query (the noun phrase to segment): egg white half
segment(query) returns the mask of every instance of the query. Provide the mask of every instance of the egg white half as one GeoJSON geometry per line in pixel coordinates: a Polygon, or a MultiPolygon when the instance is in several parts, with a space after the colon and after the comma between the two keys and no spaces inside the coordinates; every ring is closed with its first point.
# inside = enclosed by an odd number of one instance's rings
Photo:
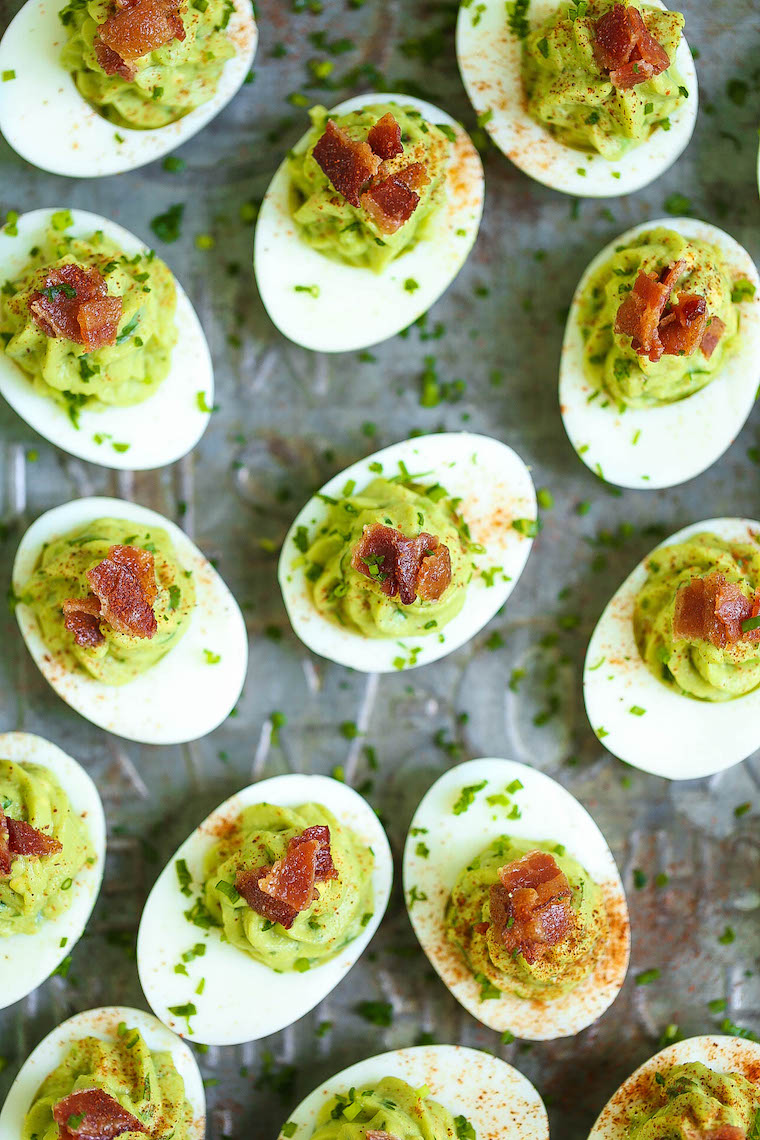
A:
{"type": "Polygon", "coordinates": [[[478,1021],[499,1032],[510,1031],[515,1037],[530,1040],[550,1040],[576,1034],[599,1018],[615,1000],[625,980],[630,950],[630,928],[626,899],[619,873],[604,836],[586,809],[554,779],[524,764],[495,757],[466,762],[447,771],[427,792],[414,815],[405,847],[403,869],[404,890],[411,923],[424,952],[453,995],[478,1021]],[[501,997],[480,1001],[480,987],[457,949],[446,939],[445,908],[452,890],[465,867],[492,842],[503,835],[561,843],[601,887],[608,915],[610,934],[603,954],[590,977],[571,992],[549,1002],[527,1001],[505,991],[501,997]],[[509,797],[522,813],[520,819],[507,819],[508,808],[488,805],[486,796],[501,793],[516,779],[523,786],[509,797]],[[489,781],[465,812],[455,816],[452,810],[463,788],[485,780],[489,781]],[[428,857],[416,853],[421,837],[429,851],[428,857]]]}
{"type": "MultiPolygon", "coordinates": [[[[631,193],[651,183],[670,167],[687,146],[695,125],[698,106],[697,75],[686,39],[682,35],[674,61],[690,96],[670,118],[670,131],[661,130],[614,162],[594,153],[573,149],[560,142],[527,113],[521,75],[522,40],[509,30],[504,0],[481,0],[460,7],[457,28],[457,54],[461,76],[470,100],[498,148],[530,177],[556,190],[580,197],[617,197],[631,193]]],[[[546,21],[558,10],[559,0],[532,0],[527,14],[532,28],[546,21]]],[[[666,10],[660,0],[646,0],[648,6],[666,10]]]]}
{"type": "Polygon", "coordinates": [[[590,263],[576,290],[566,328],[560,365],[559,398],[564,425],[573,447],[584,463],[609,483],[640,489],[657,489],[682,483],[710,467],[730,445],[741,429],[755,403],[760,375],[760,276],[748,252],[723,230],[692,218],[661,218],[632,228],[608,244],[590,263]],[[594,387],[584,375],[582,326],[579,317],[581,296],[591,275],[612,257],[616,248],[661,225],[691,238],[717,247],[737,277],[749,278],[756,290],[754,297],[740,304],[740,347],[707,386],[690,397],[665,406],[621,411],[603,392],[593,400],[594,387]]]}
{"type": "Polygon", "coordinates": [[[177,1033],[204,1044],[227,1045],[257,1040],[296,1022],[327,996],[355,964],[378,928],[388,904],[393,874],[392,856],[384,830],[369,804],[349,786],[324,776],[291,773],[248,786],[218,807],[185,841],[161,873],[148,898],[141,918],[137,946],[138,968],[143,991],[158,1017],[177,1033]],[[204,931],[183,916],[193,904],[203,877],[204,858],[217,841],[220,829],[236,818],[244,807],[264,802],[289,807],[320,802],[371,847],[376,860],[373,874],[374,912],[361,934],[332,959],[305,972],[277,973],[221,938],[219,927],[204,931]],[[184,953],[198,942],[205,942],[206,952],[187,966],[189,977],[173,971],[184,953]],[[175,863],[184,858],[196,888],[191,898],[181,892],[175,863]],[[170,1007],[193,1002],[198,1012],[187,1021],[168,1011],[170,1007]],[[206,980],[201,996],[195,992],[201,978],[206,980]]]}
{"type": "Polygon", "coordinates": [[[239,607],[223,580],[184,532],[170,520],[143,506],[117,499],[96,497],[75,500],[44,513],[24,534],[15,559],[12,580],[17,597],[34,570],[43,545],[96,519],[109,517],[165,529],[184,568],[192,571],[197,600],[184,637],[155,665],[124,686],[104,685],[83,670],[67,671],[44,645],[33,610],[20,602],[15,610],[21,633],[36,664],[58,695],[80,714],[103,729],[130,740],[154,744],[172,744],[197,739],[212,731],[229,715],[242,689],[247,667],[247,633],[239,607]],[[221,658],[216,664],[206,663],[205,649],[221,658]]]}
{"type": "Polygon", "coordinates": [[[96,786],[81,765],[51,742],[32,734],[16,732],[0,734],[0,757],[21,765],[34,764],[49,770],[67,795],[75,812],[85,823],[95,858],[94,864],[84,866],[73,879],[69,908],[55,920],[43,919],[33,935],[18,934],[0,939],[0,972],[3,982],[0,992],[0,1008],[6,1008],[30,993],[45,981],[76,944],[83,933],[99,892],[105,864],[106,833],[103,809],[96,786]]]}
{"type": "Polygon", "coordinates": [[[233,0],[235,7],[227,31],[237,54],[226,62],[213,98],[176,122],[153,130],[138,130],[112,124],[95,111],[79,93],[70,73],[60,64],[60,53],[68,37],[58,14],[65,0],[28,0],[7,28],[0,45],[0,71],[15,71],[15,78],[0,84],[0,131],[13,149],[31,164],[52,173],[78,178],[105,176],[135,169],[164,156],[195,135],[229,103],[249,73],[257,43],[257,31],[250,0],[233,0]]]}
{"type": "MultiPolygon", "coordinates": [[[[350,266],[334,261],[309,246],[300,236],[290,212],[290,181],[285,160],[277,170],[262,203],[255,234],[254,265],[259,293],[272,321],[287,338],[304,347],[322,352],[343,352],[365,348],[392,337],[425,313],[447,288],[462,267],[477,237],[483,207],[484,177],[481,160],[466,132],[451,116],[429,103],[409,95],[365,93],[338,104],[332,111],[336,116],[370,104],[394,103],[418,109],[429,123],[449,125],[457,133],[447,173],[448,199],[434,235],[394,260],[380,275],[367,268],[350,266]],[[318,295],[295,289],[299,286],[316,287],[318,295]],[[418,284],[412,293],[404,287],[409,278],[418,284]]],[[[305,149],[306,134],[293,149],[297,153],[305,149]]]]}
{"type": "MultiPolygon", "coordinates": [[[[156,391],[143,402],[130,407],[102,406],[99,410],[81,409],[77,428],[65,409],[48,396],[35,389],[26,373],[0,349],[0,393],[14,409],[35,431],[70,454],[105,467],[133,470],[158,468],[178,460],[195,446],[207,427],[211,412],[201,410],[200,404],[212,409],[214,401],[213,369],[207,341],[189,299],[176,278],[177,302],[175,320],[179,336],[171,355],[170,372],[156,391]],[[96,436],[109,436],[98,443],[96,436]]],[[[35,210],[18,219],[18,236],[11,237],[0,227],[0,282],[15,278],[29,261],[29,249],[40,243],[56,208],[35,210]]],[[[79,210],[70,210],[74,224],[64,232],[76,237],[88,238],[99,229],[128,255],[147,252],[148,247],[123,227],[102,216],[79,210]]]]}
{"type": "Polygon", "coordinates": [[[202,1140],[205,1135],[205,1093],[199,1070],[190,1048],[149,1013],[128,1007],[101,1007],[76,1014],[57,1027],[42,1040],[23,1065],[10,1090],[0,1115],[0,1137],[4,1140],[15,1140],[22,1135],[24,1117],[33,1104],[38,1089],[47,1076],[64,1061],[72,1043],[87,1036],[93,1036],[105,1041],[118,1040],[118,1025],[123,1022],[130,1028],[138,1029],[152,1052],[169,1052],[185,1086],[185,1095],[194,1110],[187,1140],[202,1140]]]}
{"type": "MultiPolygon", "coordinates": [[[[415,1088],[428,1087],[428,1098],[436,1101],[456,1116],[464,1116],[474,1128],[479,1140],[548,1140],[549,1130],[546,1109],[537,1091],[524,1075],[504,1061],[487,1053],[457,1045],[431,1045],[394,1050],[366,1059],[336,1074],[313,1091],[290,1115],[286,1124],[296,1125],[296,1132],[287,1131],[294,1140],[309,1140],[315,1127],[319,1109],[336,1094],[347,1094],[349,1089],[372,1084],[388,1076],[397,1077],[415,1088]]],[[[278,1140],[286,1140],[286,1133],[282,1130],[278,1140]]]]}
{"type": "Polygon", "coordinates": [[[532,539],[513,529],[512,522],[518,519],[535,520],[537,511],[534,487],[526,465],[510,447],[490,437],[465,432],[438,434],[402,441],[364,458],[332,478],[298,514],[284,541],[277,570],[286,608],[295,632],[311,650],[336,662],[364,672],[396,672],[399,657],[412,662],[405,667],[417,667],[439,659],[466,643],[497,613],[515,587],[532,547],[532,539]],[[328,514],[331,505],[318,496],[338,497],[348,481],[353,480],[359,493],[373,478],[397,476],[400,462],[425,484],[441,483],[452,496],[462,497],[460,512],[470,527],[473,542],[483,544],[486,553],[471,556],[476,569],[501,568],[490,588],[476,572],[468,587],[462,611],[437,635],[368,639],[323,617],[313,604],[301,553],[295,543],[298,526],[305,526],[311,539],[328,514]],[[382,464],[382,474],[374,465],[382,464]]]}
{"type": "Polygon", "coordinates": [[[636,1110],[641,1108],[652,1088],[655,1075],[673,1066],[694,1062],[700,1062],[716,1072],[740,1074],[755,1082],[760,1064],[760,1044],[740,1038],[728,1036],[697,1036],[677,1042],[658,1052],[637,1069],[619,1088],[602,1111],[589,1135],[589,1140],[628,1140],[631,1120],[636,1110]]]}
{"type": "Polygon", "coordinates": [[[605,608],[589,643],[584,666],[584,695],[587,715],[594,730],[610,753],[641,770],[671,779],[694,779],[720,772],[743,760],[760,746],[760,688],[727,702],[702,701],[676,693],[656,678],[640,656],[634,636],[633,617],[636,596],[647,579],[646,563],[660,547],[679,543],[700,532],[710,532],[728,541],[754,543],[760,531],[759,521],[737,518],[716,518],[690,524],[659,544],[628,576],[605,608]],[[631,708],[644,710],[643,714],[631,714],[631,708]]]}

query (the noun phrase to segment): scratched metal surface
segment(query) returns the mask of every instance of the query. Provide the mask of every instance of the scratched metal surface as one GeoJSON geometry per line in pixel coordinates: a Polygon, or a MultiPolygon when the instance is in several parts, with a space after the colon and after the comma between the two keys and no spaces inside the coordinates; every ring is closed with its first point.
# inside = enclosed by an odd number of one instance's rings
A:
{"type": "Polygon", "coordinates": [[[760,22],[754,0],[684,4],[690,43],[698,48],[702,109],[694,141],[674,169],[648,190],[616,203],[581,202],[575,213],[567,199],[528,181],[493,149],[487,153],[487,204],[480,242],[462,274],[420,329],[375,349],[376,362],[312,355],[281,340],[262,311],[249,268],[252,232],[241,220],[240,207],[261,195],[278,159],[304,128],[304,112],[286,100],[296,90],[329,102],[374,83],[398,90],[402,79],[474,127],[456,69],[451,4],[368,0],[359,11],[328,0],[323,13],[295,13],[279,0],[262,0],[256,78],[209,128],[182,148],[186,173],[170,174],[158,164],[116,177],[82,183],[42,174],[0,145],[1,208],[76,206],[107,214],[150,241],[149,219],[175,202],[187,203],[181,240],[159,247],[197,305],[214,357],[220,408],[195,455],[164,472],[118,476],[58,453],[3,405],[0,409],[0,577],[6,585],[20,531],[40,512],[73,496],[111,492],[148,504],[179,520],[218,565],[246,611],[251,641],[250,675],[236,715],[207,739],[186,747],[157,749],[122,743],[82,721],[52,693],[35,669],[7,612],[0,618],[0,728],[43,733],[82,761],[98,782],[110,821],[109,860],[103,893],[65,981],[57,976],[0,1017],[0,1098],[31,1048],[66,1015],[95,1004],[143,1004],[133,957],[135,931],[144,899],[162,864],[206,812],[253,778],[294,770],[326,772],[340,764],[386,819],[397,858],[413,808],[435,777],[456,759],[491,753],[529,761],[559,779],[590,809],[609,839],[627,882],[633,921],[633,961],[628,983],[611,1012],[574,1040],[508,1048],[461,1009],[434,975],[411,933],[398,886],[387,919],[362,962],[320,1008],[281,1034],[242,1049],[212,1049],[199,1059],[209,1083],[210,1137],[275,1137],[291,1106],[327,1075],[373,1052],[415,1042],[422,1033],[495,1051],[523,1070],[545,1096],[557,1138],[580,1140],[619,1081],[653,1050],[668,1024],[687,1034],[710,1031],[723,1017],[760,1031],[758,950],[760,767],[757,757],[713,779],[676,785],[627,769],[605,752],[588,728],[580,699],[580,670],[587,637],[612,589],[655,542],[654,526],[669,532],[694,519],[724,513],[758,516],[758,410],[729,452],[710,472],[674,492],[609,494],[571,453],[554,397],[564,310],[584,265],[618,231],[660,212],[672,191],[689,196],[699,216],[724,226],[759,257],[760,215],[755,178],[760,22]],[[516,448],[556,501],[507,610],[469,646],[432,667],[378,681],[311,657],[291,634],[276,586],[275,557],[260,540],[278,543],[300,502],[329,475],[361,455],[417,430],[463,427],[498,435],[516,448]],[[420,408],[420,378],[426,355],[433,355],[441,380],[466,380],[460,402],[420,408]],[[385,1031],[362,1021],[353,1008],[360,996],[392,1002],[394,1021],[385,1031]],[[306,85],[309,59],[334,61],[335,93],[306,85]],[[317,31],[356,45],[331,58],[309,41],[317,31]],[[625,520],[634,530],[624,541],[598,542],[625,520]],[[200,252],[192,239],[198,232],[215,234],[216,249],[200,252]],[[369,742],[379,752],[379,772],[368,772],[363,748],[369,742]],[[657,966],[661,980],[636,987],[633,975],[657,966]],[[357,721],[362,736],[350,742],[338,730],[342,721],[357,721]],[[269,715],[284,712],[288,722],[273,742],[269,715]],[[506,686],[514,668],[528,671],[516,694],[506,686]],[[711,1015],[706,1002],[725,997],[727,1012],[711,1015]],[[633,868],[647,872],[647,887],[632,888],[633,868]],[[737,933],[731,945],[717,941],[727,924],[737,933]],[[505,642],[495,651],[484,644],[495,630],[505,642]],[[594,504],[582,518],[574,510],[584,499],[594,504]],[[747,801],[753,808],[737,819],[733,808],[747,801]],[[557,645],[540,644],[559,629],[557,645]]]}

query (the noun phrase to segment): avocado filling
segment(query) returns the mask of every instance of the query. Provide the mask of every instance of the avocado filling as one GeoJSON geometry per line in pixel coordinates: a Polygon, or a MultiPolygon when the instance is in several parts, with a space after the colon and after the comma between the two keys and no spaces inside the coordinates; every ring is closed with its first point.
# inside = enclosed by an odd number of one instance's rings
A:
{"type": "Polygon", "coordinates": [[[72,807],[68,796],[48,769],[34,764],[21,765],[0,757],[0,937],[21,934],[34,934],[42,919],[55,920],[70,907],[74,880],[85,865],[94,862],[94,853],[85,823],[72,807]]]}
{"type": "Polygon", "coordinates": [[[751,543],[728,542],[709,532],[697,534],[684,542],[658,549],[647,561],[648,576],[635,600],[634,631],[640,655],[657,679],[680,694],[707,701],[725,701],[747,694],[760,686],[760,634],[755,614],[760,586],[760,547],[751,543]],[[691,620],[693,581],[707,582],[700,589],[700,623],[691,620]],[[734,621],[726,610],[735,615],[739,606],[739,617],[734,621]]]}
{"type": "MultiPolygon", "coordinates": [[[[591,276],[580,299],[578,317],[584,338],[583,360],[585,376],[594,388],[622,408],[659,407],[690,396],[711,382],[739,347],[739,302],[743,292],[718,248],[662,227],[639,234],[631,243],[618,248],[612,257],[591,276]],[[671,353],[661,339],[667,337],[673,301],[677,306],[684,295],[705,300],[698,340],[693,338],[680,349],[677,341],[671,353]],[[626,321],[626,310],[632,296],[640,299],[641,310],[661,308],[652,318],[649,344],[643,345],[628,333],[639,331],[626,321]],[[658,297],[658,285],[673,265],[678,278],[658,297]],[[640,294],[642,284],[647,284],[656,295],[650,299],[640,294]],[[652,351],[652,338],[658,341],[657,351],[652,351]]],[[[685,328],[677,318],[675,323],[685,336],[685,328]]]]}
{"type": "Polygon", "coordinates": [[[94,1037],[85,1037],[72,1043],[63,1061],[43,1081],[24,1120],[20,1140],[56,1140],[74,1128],[87,1127],[86,1135],[140,1137],[145,1133],[156,1140],[189,1140],[194,1133],[192,1107],[186,1099],[184,1083],[169,1052],[151,1052],[140,1032],[121,1023],[116,1037],[106,1040],[94,1037]]]}
{"type": "Polygon", "coordinates": [[[67,235],[62,229],[72,223],[65,210],[56,216],[41,245],[30,250],[29,262],[18,277],[4,283],[0,297],[0,336],[5,354],[27,374],[35,389],[64,407],[75,423],[82,407],[128,406],[140,403],[153,394],[169,372],[171,354],[178,336],[174,320],[176,290],[173,276],[167,266],[151,252],[129,257],[99,230],[86,239],[67,235]],[[102,316],[102,308],[114,305],[114,318],[102,316]],[[83,302],[82,283],[86,286],[88,300],[83,302]]]}
{"type": "Polygon", "coordinates": [[[310,110],[312,126],[302,147],[288,157],[288,170],[291,181],[291,210],[302,239],[324,255],[348,265],[369,268],[380,274],[400,255],[414,248],[421,240],[434,240],[436,224],[446,201],[446,175],[451,148],[450,131],[426,122],[418,110],[393,104],[370,105],[332,118],[322,105],[310,110]],[[366,140],[382,118],[391,115],[400,129],[402,150],[386,161],[374,154],[366,140]],[[343,146],[345,160],[330,164],[323,139],[326,134],[334,149],[343,146]],[[392,220],[393,192],[410,201],[411,212],[404,210],[392,220]],[[338,176],[350,162],[352,179],[345,181],[338,176]],[[395,175],[403,176],[410,184],[402,186],[393,181],[395,175]],[[379,191],[369,184],[372,179],[383,185],[379,191]],[[339,187],[328,176],[324,169],[330,170],[339,187]],[[407,173],[413,167],[414,181],[407,173]]]}
{"type": "Polygon", "coordinates": [[[304,972],[332,958],[358,936],[373,916],[373,853],[354,831],[342,824],[321,804],[306,804],[294,809],[263,803],[245,807],[208,854],[205,865],[202,901],[214,924],[222,927],[226,940],[272,970],[304,972]]]}
{"type": "Polygon", "coordinates": [[[156,665],[185,635],[195,604],[195,588],[191,571],[184,570],[165,531],[120,519],[99,519],[50,542],[42,551],[33,574],[26,583],[19,600],[34,611],[45,646],[67,672],[83,671],[106,685],[125,685],[156,665]],[[120,603],[126,602],[126,622],[120,603]]]}
{"type": "Polygon", "coordinates": [[[377,477],[359,494],[351,484],[340,498],[331,503],[326,520],[310,538],[305,526],[295,539],[302,551],[314,605],[324,617],[368,638],[390,638],[438,634],[461,610],[472,573],[467,526],[456,512],[458,504],[438,483],[427,488],[408,477],[401,481],[377,477]],[[382,544],[383,536],[394,543],[395,549],[382,544]],[[386,534],[386,530],[397,532],[395,540],[386,534]]]}
{"type": "Polygon", "coordinates": [[[481,1000],[485,1001],[509,992],[527,1000],[551,1001],[576,988],[592,973],[602,952],[609,928],[601,890],[579,863],[559,844],[503,837],[497,839],[462,871],[453,889],[445,913],[446,938],[458,949],[481,987],[481,1000]]]}
{"type": "Polygon", "coordinates": [[[659,130],[670,130],[670,117],[690,96],[673,64],[684,23],[683,15],[642,5],[638,8],[610,0],[589,0],[588,4],[561,3],[552,17],[528,33],[523,44],[522,77],[528,113],[567,147],[598,154],[612,162],[619,159],[659,130]],[[653,67],[643,58],[640,63],[622,64],[633,73],[626,76],[600,48],[597,29],[601,20],[623,7],[634,10],[654,44],[651,58],[663,57],[653,67]]]}
{"type": "Polygon", "coordinates": [[[235,55],[235,48],[226,31],[234,6],[231,0],[198,0],[178,4],[175,10],[151,0],[138,0],[136,5],[121,8],[109,0],[71,0],[59,13],[68,38],[61,54],[61,63],[70,72],[81,95],[97,112],[114,124],[131,129],[158,129],[176,121],[214,97],[226,61],[235,55]]]}

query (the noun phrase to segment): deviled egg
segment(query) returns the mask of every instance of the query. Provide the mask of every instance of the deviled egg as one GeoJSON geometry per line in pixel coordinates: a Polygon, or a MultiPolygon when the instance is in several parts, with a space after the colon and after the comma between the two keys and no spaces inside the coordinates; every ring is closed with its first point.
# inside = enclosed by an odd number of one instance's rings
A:
{"type": "Polygon", "coordinates": [[[195,446],[206,428],[213,406],[213,371],[207,342],[191,303],[169,268],[133,235],[109,219],[85,211],[40,209],[23,215],[0,230],[0,394],[28,424],[55,445],[79,457],[104,466],[133,470],[159,467],[178,460],[195,446]]]}
{"type": "Polygon", "coordinates": [[[319,105],[311,110],[312,125],[278,169],[263,200],[256,227],[254,265],[260,296],[274,324],[293,342],[316,351],[341,352],[365,348],[397,334],[426,312],[456,277],[477,238],[483,204],[484,178],[481,160],[466,132],[451,116],[423,100],[407,95],[368,93],[351,98],[329,111],[319,105]]]}
{"type": "Polygon", "coordinates": [[[623,984],[629,960],[630,930],[626,898],[615,862],[603,835],[587,811],[557,782],[533,768],[509,760],[490,758],[469,761],[446,772],[425,795],[413,817],[404,852],[404,889],[411,923],[426,955],[455,998],[477,1019],[494,1030],[530,1040],[547,1040],[573,1035],[596,1021],[614,1001],[623,984]]]}
{"type": "Polygon", "coordinates": [[[660,1051],[638,1068],[621,1086],[603,1109],[589,1136],[589,1140],[648,1140],[655,1137],[696,1135],[725,1140],[736,1140],[750,1136],[760,1113],[760,1044],[743,1038],[727,1036],[697,1036],[677,1042],[660,1051]]]}
{"type": "Polygon", "coordinates": [[[205,1135],[205,1095],[200,1073],[190,1048],[149,1013],[126,1007],[101,1007],[76,1014],[49,1033],[27,1059],[11,1087],[0,1115],[0,1136],[28,1140],[59,1135],[113,1136],[145,1133],[158,1140],[202,1140],[205,1135]]]}
{"type": "Polygon", "coordinates": [[[120,737],[152,744],[180,743],[207,735],[227,717],[241,693],[247,666],[247,634],[241,613],[225,583],[185,533],[162,515],[131,502],[107,498],[85,498],[52,509],[39,517],[22,538],[14,563],[12,581],[19,629],[36,664],[58,695],[85,718],[120,737]]]}
{"type": "Polygon", "coordinates": [[[81,937],[96,900],[104,871],[106,839],[103,808],[95,785],[83,768],[51,742],[26,732],[0,734],[0,976],[0,1008],[5,1008],[32,992],[48,978],[81,937]]]}
{"type": "Polygon", "coordinates": [[[0,66],[4,81],[0,86],[0,130],[12,148],[33,165],[56,174],[85,178],[122,173],[156,160],[190,139],[228,104],[248,76],[257,44],[257,30],[250,0],[208,0],[202,4],[159,3],[155,0],[143,0],[131,5],[90,0],[27,0],[7,29],[0,45],[0,66]]]}
{"type": "Polygon", "coordinates": [[[697,79],[693,60],[683,33],[684,18],[655,0],[640,5],[604,0],[576,3],[566,0],[537,0],[505,4],[500,0],[483,0],[477,4],[461,3],[457,28],[457,54],[463,82],[479,118],[503,153],[529,176],[557,190],[581,197],[613,197],[629,194],[651,183],[672,165],[686,147],[693,131],[698,109],[697,79]]]}
{"type": "Polygon", "coordinates": [[[667,218],[636,226],[609,244],[590,264],[576,290],[566,329],[560,367],[559,398],[564,425],[573,446],[584,463],[607,482],[642,490],[673,486],[697,475],[717,460],[738,434],[754,404],[760,379],[760,278],[750,255],[723,230],[691,218],[667,218]]]}
{"type": "Polygon", "coordinates": [[[319,775],[288,774],[256,783],[234,795],[209,815],[183,844],[160,875],[149,896],[140,923],[137,948],[138,966],[143,991],[156,1014],[174,1031],[203,1044],[237,1044],[261,1038],[292,1024],[318,1004],[345,977],[377,930],[389,900],[393,869],[389,844],[379,820],[366,801],[347,785],[319,775]]]}
{"type": "Polygon", "coordinates": [[[292,1113],[282,1128],[278,1140],[336,1140],[338,1136],[353,1134],[370,1137],[403,1136],[413,1140],[477,1136],[481,1140],[549,1140],[548,1116],[541,1098],[529,1080],[507,1063],[485,1052],[456,1045],[433,1045],[400,1049],[370,1057],[333,1076],[312,1092],[292,1113]]]}
{"type": "Polygon", "coordinates": [[[403,441],[362,459],[331,479],[300,511],[284,541],[279,563],[279,579],[287,611],[296,633],[309,648],[322,656],[365,672],[388,672],[423,665],[443,657],[471,639],[503,606],[523,570],[537,529],[535,492],[527,467],[512,449],[490,437],[465,432],[436,434],[403,441]]]}
{"type": "Polygon", "coordinates": [[[760,523],[750,519],[718,518],[690,524],[657,546],[629,575],[603,611],[589,644],[584,665],[584,694],[587,714],[594,732],[613,755],[642,770],[671,779],[693,779],[723,771],[750,755],[760,743],[760,523]]]}

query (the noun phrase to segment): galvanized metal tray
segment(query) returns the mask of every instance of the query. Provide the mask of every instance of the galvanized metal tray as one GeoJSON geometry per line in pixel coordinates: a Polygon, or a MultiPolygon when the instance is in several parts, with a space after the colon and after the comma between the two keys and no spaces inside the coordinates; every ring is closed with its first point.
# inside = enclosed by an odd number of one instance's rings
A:
{"type": "MultiPolygon", "coordinates": [[[[414,806],[438,774],[458,759],[491,753],[526,761],[557,777],[589,808],[608,838],[627,882],[633,925],[633,959],[628,982],[611,1011],[577,1038],[546,1044],[503,1044],[461,1009],[433,973],[411,932],[398,885],[388,916],[360,964],[320,1008],[284,1032],[253,1046],[211,1050],[199,1057],[208,1085],[210,1137],[274,1137],[295,1102],[329,1074],[371,1053],[432,1038],[490,1049],[524,1070],[548,1102],[554,1136],[581,1140],[614,1087],[667,1036],[711,1031],[723,1021],[759,1032],[760,768],[757,757],[712,779],[675,784],[628,769],[605,752],[584,720],[579,673],[590,630],[614,587],[661,535],[693,520],[725,513],[758,517],[758,413],[719,463],[692,483],[670,491],[612,494],[576,458],[563,432],[555,395],[564,313],[582,270],[602,244],[633,223],[660,215],[670,194],[684,195],[696,215],[721,225],[760,258],[760,217],[755,170],[760,99],[757,68],[758,13],[753,0],[682,4],[690,45],[700,50],[701,113],[692,145],[672,170],[646,191],[616,202],[573,201],[531,182],[486,145],[487,205],[479,243],[456,283],[420,325],[362,358],[314,356],[281,340],[261,308],[251,272],[252,209],[280,158],[305,128],[304,102],[334,102],[357,89],[415,90],[462,118],[482,143],[458,76],[453,47],[454,4],[312,0],[262,0],[255,77],[218,119],[181,150],[187,169],[174,174],[159,164],[116,177],[79,183],[33,170],[0,143],[0,203],[4,210],[73,205],[107,214],[151,242],[150,219],[175,203],[186,203],[181,239],[157,247],[188,290],[202,319],[215,362],[219,409],[195,454],[161,473],[117,474],[71,459],[34,435],[4,404],[0,411],[0,577],[7,585],[17,539],[34,516],[68,498],[100,492],[132,498],[178,519],[219,567],[245,609],[251,640],[250,672],[236,714],[210,737],[189,746],[159,749],[122,743],[81,720],[53,694],[36,670],[7,611],[0,621],[0,730],[22,729],[46,735],[85,764],[100,786],[109,819],[109,855],[104,891],[68,971],[0,1015],[0,1098],[36,1041],[67,1015],[95,1004],[143,1004],[134,961],[135,930],[149,887],[177,845],[211,808],[252,779],[287,771],[342,772],[381,812],[398,857],[414,806]],[[473,643],[438,664],[393,677],[360,676],[309,655],[290,632],[275,580],[275,551],[297,507],[328,476],[361,455],[412,432],[465,427],[497,436],[514,446],[555,499],[522,579],[503,613],[473,643]],[[445,397],[435,408],[420,406],[421,375],[426,366],[436,371],[445,397]],[[391,1003],[391,1025],[369,1024],[355,1008],[364,999],[391,1003]],[[334,64],[319,88],[310,60],[334,64]],[[637,986],[636,975],[657,968],[660,979],[637,986]],[[197,248],[198,234],[213,234],[214,248],[197,248]],[[367,765],[367,744],[377,751],[377,771],[367,765]],[[520,685],[508,686],[515,669],[526,670],[520,685]]],[[[4,4],[4,25],[19,5],[4,4]]]]}

